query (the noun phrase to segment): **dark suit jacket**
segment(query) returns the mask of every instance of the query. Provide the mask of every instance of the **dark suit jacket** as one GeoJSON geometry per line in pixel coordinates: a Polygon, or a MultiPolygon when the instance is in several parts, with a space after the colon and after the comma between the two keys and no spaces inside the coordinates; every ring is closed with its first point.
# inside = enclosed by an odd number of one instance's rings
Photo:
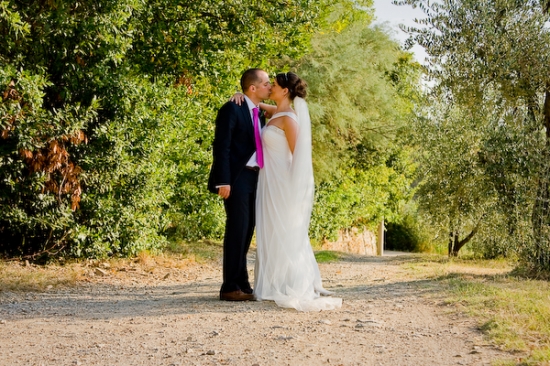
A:
{"type": "Polygon", "coordinates": [[[232,102],[227,102],[222,106],[217,115],[215,133],[213,144],[213,162],[210,173],[208,184],[208,189],[213,193],[217,194],[218,190],[216,186],[228,184],[232,186],[238,176],[242,171],[255,150],[254,129],[247,103],[243,102],[240,106],[232,102]]]}

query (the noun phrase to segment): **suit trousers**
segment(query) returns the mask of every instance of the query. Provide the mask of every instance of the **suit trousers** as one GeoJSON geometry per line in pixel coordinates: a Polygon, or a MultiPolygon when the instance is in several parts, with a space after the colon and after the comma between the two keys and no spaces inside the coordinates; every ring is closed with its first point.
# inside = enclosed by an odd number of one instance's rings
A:
{"type": "Polygon", "coordinates": [[[249,281],[247,267],[247,255],[253,235],[255,226],[255,209],[256,191],[258,179],[258,172],[245,168],[232,186],[230,195],[224,202],[226,214],[226,223],[223,247],[223,283],[220,292],[230,292],[238,290],[247,290],[251,288],[249,281]]]}

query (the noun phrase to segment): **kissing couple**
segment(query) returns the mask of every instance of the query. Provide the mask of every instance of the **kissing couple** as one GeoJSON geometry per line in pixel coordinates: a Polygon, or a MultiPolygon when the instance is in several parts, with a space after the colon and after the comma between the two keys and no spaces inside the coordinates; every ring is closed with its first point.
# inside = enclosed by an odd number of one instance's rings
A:
{"type": "Polygon", "coordinates": [[[274,300],[278,306],[305,311],[316,311],[340,308],[343,299],[331,297],[332,293],[323,288],[320,273],[310,242],[308,233],[313,203],[314,185],[312,162],[311,125],[308,108],[305,102],[307,83],[292,72],[278,73],[271,83],[268,73],[261,69],[249,69],[242,74],[241,81],[242,93],[235,94],[219,111],[216,119],[213,146],[213,161],[208,183],[209,190],[223,198],[226,215],[226,222],[223,246],[223,283],[220,290],[220,299],[227,301],[274,300]],[[253,236],[255,225],[257,250],[254,273],[254,291],[249,282],[246,257],[253,236]],[[276,105],[261,103],[270,98],[276,105]]]}

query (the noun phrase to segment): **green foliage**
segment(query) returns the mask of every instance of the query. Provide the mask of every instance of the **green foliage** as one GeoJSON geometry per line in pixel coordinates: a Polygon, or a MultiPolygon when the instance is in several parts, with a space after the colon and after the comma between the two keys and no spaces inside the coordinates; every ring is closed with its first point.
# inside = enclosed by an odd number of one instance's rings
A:
{"type": "Polygon", "coordinates": [[[410,228],[402,224],[398,223],[392,223],[390,222],[386,224],[385,247],[386,250],[414,252],[418,244],[417,239],[414,234],[410,228]]]}
{"type": "Polygon", "coordinates": [[[315,30],[322,14],[332,1],[319,1],[314,4],[305,0],[288,0],[281,2],[252,0],[227,2],[222,0],[198,1],[181,1],[153,0],[135,17],[138,24],[147,24],[137,31],[133,56],[136,60],[136,64],[146,68],[144,72],[150,73],[152,68],[162,73],[175,71],[192,75],[213,75],[221,82],[229,82],[251,66],[265,66],[270,59],[286,56],[291,57],[299,55],[308,47],[309,34],[315,30]]]}
{"type": "Polygon", "coordinates": [[[395,218],[399,213],[399,203],[411,197],[410,184],[414,175],[414,165],[410,164],[409,154],[401,130],[412,110],[420,71],[418,65],[413,62],[410,55],[401,51],[399,45],[389,37],[385,29],[369,27],[368,13],[364,13],[364,18],[349,23],[344,29],[317,34],[312,41],[312,52],[298,62],[296,66],[297,71],[309,84],[308,100],[312,119],[314,165],[317,189],[310,233],[314,240],[335,239],[341,229],[353,227],[372,228],[384,217],[395,218]]]}
{"type": "Polygon", "coordinates": [[[174,164],[176,175],[173,187],[174,191],[168,212],[170,220],[169,236],[174,240],[194,240],[206,238],[221,238],[224,232],[225,214],[222,201],[216,196],[207,191],[205,183],[208,179],[211,161],[211,154],[210,147],[213,136],[215,115],[216,111],[208,107],[206,100],[212,96],[211,91],[212,87],[205,81],[201,84],[196,86],[199,91],[184,103],[178,103],[178,112],[180,127],[172,131],[171,152],[165,156],[174,164]]]}
{"type": "Polygon", "coordinates": [[[420,199],[435,223],[452,235],[463,235],[469,232],[475,233],[473,248],[485,257],[518,253],[525,264],[550,271],[550,246],[547,238],[550,221],[548,201],[550,176],[547,169],[550,122],[550,95],[548,87],[547,67],[550,56],[550,33],[545,25],[550,17],[546,2],[512,0],[479,2],[471,0],[430,2],[422,0],[406,0],[397,3],[417,5],[426,11],[427,18],[421,21],[421,27],[408,29],[416,42],[425,47],[430,57],[428,69],[433,85],[429,102],[433,107],[416,122],[416,140],[420,146],[419,159],[428,166],[422,168],[424,181],[419,191],[420,199]]]}
{"type": "Polygon", "coordinates": [[[399,215],[398,204],[409,199],[411,193],[408,189],[409,176],[395,171],[391,166],[379,165],[366,170],[362,170],[350,168],[341,179],[330,182],[323,182],[318,185],[315,197],[315,201],[310,228],[310,234],[313,239],[319,241],[324,239],[335,240],[341,229],[354,227],[365,228],[373,230],[383,218],[395,219],[399,215]]]}
{"type": "Polygon", "coordinates": [[[169,236],[175,241],[222,237],[225,217],[220,199],[206,191],[215,112],[237,87],[241,72],[249,67],[286,68],[291,65],[310,83],[311,107],[314,126],[314,150],[318,187],[312,230],[316,239],[334,237],[341,228],[372,226],[383,217],[397,218],[400,203],[413,193],[408,187],[415,172],[403,143],[401,129],[410,114],[417,92],[419,68],[382,29],[370,27],[373,1],[323,0],[314,4],[307,0],[226,2],[219,0],[200,1],[178,0],[66,1],[28,2],[12,0],[0,2],[0,91],[2,95],[0,110],[0,251],[13,255],[53,255],[59,252],[77,257],[101,257],[111,255],[131,255],[164,247],[169,236]],[[311,43],[311,35],[322,27],[311,43]]]}
{"type": "Polygon", "coordinates": [[[206,189],[214,113],[237,84],[237,75],[250,66],[266,66],[271,59],[300,56],[309,46],[308,37],[316,28],[330,1],[322,1],[313,6],[307,1],[264,2],[250,1],[230,3],[217,0],[205,1],[68,1],[28,2],[11,0],[0,2],[0,90],[2,94],[0,109],[0,251],[15,255],[49,255],[62,251],[74,256],[134,255],[143,250],[155,251],[165,245],[167,230],[191,238],[219,236],[221,231],[221,205],[206,189]]]}
{"type": "Polygon", "coordinates": [[[364,22],[356,22],[340,32],[332,32],[316,35],[313,40],[313,52],[301,60],[297,68],[300,75],[308,81],[310,95],[308,99],[312,116],[314,149],[316,158],[314,162],[318,180],[323,181],[329,180],[342,171],[338,167],[357,165],[362,168],[372,163],[369,159],[385,155],[383,146],[392,144],[400,127],[404,124],[413,107],[409,97],[399,93],[405,84],[417,85],[419,72],[408,54],[404,54],[382,29],[368,27],[364,22]],[[416,69],[413,77],[408,78],[406,72],[416,69]],[[400,74],[404,77],[395,76],[400,74]]]}
{"type": "Polygon", "coordinates": [[[385,246],[387,250],[391,250],[428,253],[442,253],[442,247],[446,245],[446,242],[441,242],[438,238],[438,233],[425,220],[423,216],[419,214],[416,201],[411,200],[402,206],[400,210],[400,216],[392,221],[386,223],[385,246]]]}
{"type": "Polygon", "coordinates": [[[483,220],[489,207],[495,203],[493,196],[487,194],[483,171],[478,163],[478,157],[482,135],[480,132],[479,117],[469,114],[465,116],[460,108],[447,107],[442,104],[432,104],[433,108],[425,113],[430,118],[419,118],[413,128],[413,141],[417,142],[420,148],[416,158],[419,166],[419,175],[422,179],[417,192],[420,208],[429,213],[435,226],[441,230],[440,235],[446,238],[451,232],[459,234],[461,238],[470,232],[483,220]]]}
{"type": "Polygon", "coordinates": [[[427,11],[427,17],[419,22],[422,27],[409,29],[414,35],[414,40],[424,47],[430,56],[430,74],[442,88],[452,90],[454,96],[463,102],[473,106],[482,99],[487,89],[496,90],[503,99],[514,105],[521,99],[528,103],[533,101],[537,93],[545,90],[547,75],[545,68],[548,64],[550,53],[549,33],[545,25],[549,15],[545,3],[537,0],[518,1],[514,0],[492,0],[481,3],[475,0],[443,1],[435,3],[424,0],[407,0],[398,2],[418,5],[427,11]]]}
{"type": "Polygon", "coordinates": [[[488,258],[494,258],[500,255],[512,255],[517,248],[509,244],[513,240],[525,240],[525,226],[532,208],[532,191],[537,186],[532,174],[537,170],[536,152],[543,147],[543,136],[539,133],[525,133],[536,129],[527,117],[517,110],[512,113],[501,105],[494,104],[494,99],[487,98],[483,104],[474,109],[448,101],[444,103],[436,98],[432,98],[431,108],[425,108],[423,115],[416,119],[411,129],[411,139],[419,149],[415,158],[418,163],[421,180],[418,187],[417,200],[422,211],[427,214],[443,238],[454,232],[462,239],[475,230],[472,247],[478,255],[488,258]]]}

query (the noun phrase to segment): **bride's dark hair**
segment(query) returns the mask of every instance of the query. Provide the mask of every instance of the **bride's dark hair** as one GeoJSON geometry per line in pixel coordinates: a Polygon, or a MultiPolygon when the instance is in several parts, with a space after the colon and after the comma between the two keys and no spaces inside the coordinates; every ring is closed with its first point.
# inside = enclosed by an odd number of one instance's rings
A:
{"type": "Polygon", "coordinates": [[[306,98],[307,92],[307,83],[297,75],[291,71],[286,73],[281,73],[277,74],[275,78],[276,78],[277,84],[284,88],[288,88],[289,92],[289,96],[292,101],[296,97],[306,98]]]}

